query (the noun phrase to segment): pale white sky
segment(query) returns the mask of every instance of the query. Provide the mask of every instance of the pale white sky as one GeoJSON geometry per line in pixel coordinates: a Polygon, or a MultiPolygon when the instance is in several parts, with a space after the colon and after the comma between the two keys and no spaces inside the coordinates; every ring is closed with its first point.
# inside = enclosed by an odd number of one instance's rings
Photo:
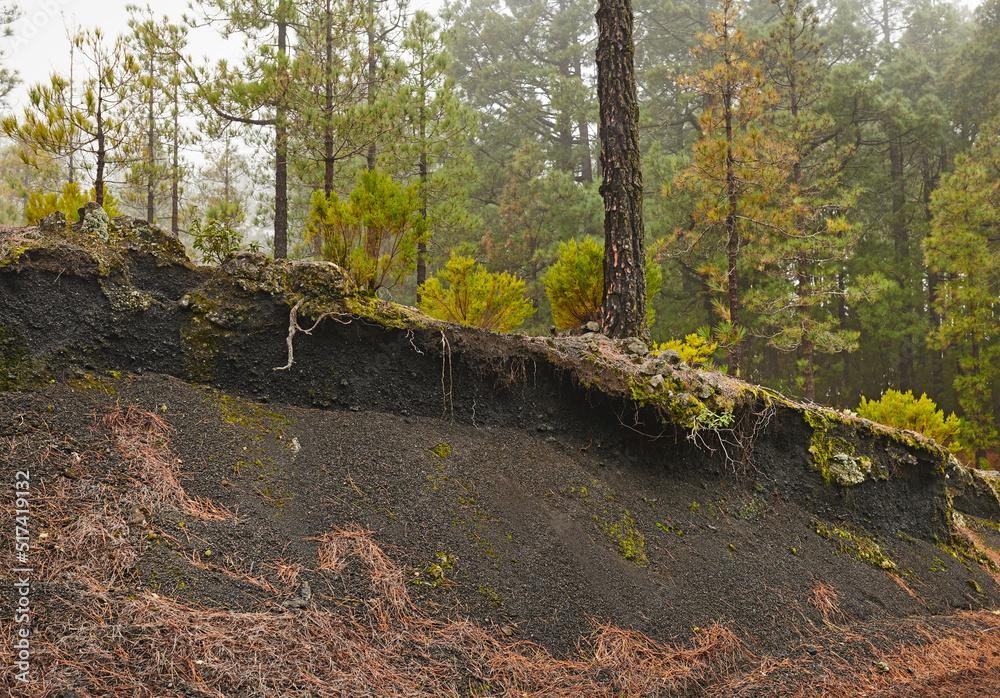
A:
{"type": "MultiPolygon", "coordinates": [[[[125,5],[151,6],[156,16],[167,15],[172,21],[180,23],[182,15],[192,13],[188,6],[190,0],[16,0],[23,15],[11,26],[12,36],[0,39],[8,66],[19,71],[23,83],[9,100],[19,113],[26,102],[27,87],[38,82],[47,82],[50,74],[54,72],[67,73],[70,61],[67,28],[100,26],[107,37],[114,37],[128,31],[128,13],[125,5]]],[[[227,54],[231,57],[239,54],[241,40],[233,39],[233,47],[227,51],[225,43],[212,28],[194,30],[189,36],[189,51],[196,59],[206,54],[214,60],[227,54]]],[[[410,10],[425,9],[434,13],[441,5],[441,0],[410,0],[410,10]]]]}
{"type": "MultiPolygon", "coordinates": [[[[9,66],[19,71],[23,82],[16,94],[12,95],[10,101],[13,106],[23,107],[26,97],[27,86],[47,80],[52,71],[67,72],[69,64],[69,43],[66,36],[68,27],[79,25],[86,27],[101,26],[107,36],[112,37],[127,31],[128,14],[125,8],[130,0],[18,0],[23,16],[12,25],[13,36],[0,39],[9,66]]],[[[192,33],[190,40],[190,53],[197,57],[207,54],[214,59],[226,54],[225,44],[212,29],[203,29],[192,33]]],[[[184,13],[192,13],[188,6],[189,0],[131,0],[138,6],[152,5],[157,16],[166,15],[178,23],[184,13]]],[[[434,12],[440,8],[443,0],[410,0],[411,10],[421,8],[434,12]]],[[[977,6],[980,0],[964,0],[963,4],[971,8],[977,6]]],[[[228,51],[230,56],[238,55],[238,45],[228,51]]]]}

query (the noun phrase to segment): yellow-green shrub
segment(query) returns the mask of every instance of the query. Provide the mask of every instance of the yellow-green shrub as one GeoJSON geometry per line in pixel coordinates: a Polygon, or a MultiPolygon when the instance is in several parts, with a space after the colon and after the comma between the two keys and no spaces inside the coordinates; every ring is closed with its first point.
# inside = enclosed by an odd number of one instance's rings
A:
{"type": "Polygon", "coordinates": [[[495,273],[488,272],[472,258],[457,255],[453,252],[450,260],[438,275],[427,280],[419,289],[420,299],[419,308],[430,316],[443,320],[480,327],[495,331],[507,331],[517,327],[534,312],[532,305],[523,295],[525,283],[507,272],[495,273]],[[448,289],[444,288],[442,281],[448,283],[448,289]]]}
{"type": "Polygon", "coordinates": [[[319,240],[324,258],[341,266],[360,288],[371,291],[396,284],[415,267],[417,244],[426,240],[427,231],[426,222],[420,214],[421,201],[415,184],[404,188],[384,172],[363,170],[359,175],[357,184],[347,200],[343,200],[333,191],[327,198],[321,190],[314,193],[305,233],[307,242],[319,240]]]}
{"type": "MultiPolygon", "coordinates": [[[[82,192],[77,182],[65,183],[61,192],[44,192],[40,190],[32,190],[29,194],[25,206],[25,218],[28,225],[38,225],[41,219],[50,214],[59,211],[64,213],[68,222],[78,222],[79,218],[78,209],[88,202],[96,199],[96,190],[92,187],[87,194],[82,192]]],[[[120,215],[117,205],[117,201],[105,186],[103,208],[110,218],[120,215]]]]}
{"type": "Polygon", "coordinates": [[[863,397],[856,411],[860,417],[889,426],[918,432],[942,444],[955,449],[961,449],[960,438],[964,428],[963,420],[959,418],[953,413],[946,417],[943,410],[938,410],[936,403],[924,394],[918,399],[913,397],[912,390],[905,393],[890,389],[877,401],[870,401],[863,397]]]}
{"type": "MultiPolygon", "coordinates": [[[[544,278],[546,292],[550,302],[554,323],[559,330],[577,328],[591,321],[599,321],[603,295],[604,280],[603,271],[603,245],[591,238],[583,238],[578,244],[575,239],[559,245],[558,259],[549,269],[544,278]]],[[[648,255],[645,266],[647,305],[647,323],[652,324],[654,316],[649,300],[658,292],[662,284],[662,272],[659,265],[648,255]]]]}
{"type": "Polygon", "coordinates": [[[710,341],[704,335],[692,333],[685,336],[685,340],[669,340],[653,347],[659,351],[672,350],[680,354],[682,360],[687,362],[691,366],[704,365],[702,364],[712,365],[711,359],[718,347],[718,343],[710,341]]]}

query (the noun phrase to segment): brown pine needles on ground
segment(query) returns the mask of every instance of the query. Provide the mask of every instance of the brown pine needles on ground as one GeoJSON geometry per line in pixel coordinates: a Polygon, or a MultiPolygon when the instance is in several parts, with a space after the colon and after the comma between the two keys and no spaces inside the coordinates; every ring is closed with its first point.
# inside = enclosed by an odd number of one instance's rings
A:
{"type": "MultiPolygon", "coordinates": [[[[410,598],[402,569],[372,540],[372,532],[352,524],[312,539],[318,543],[315,573],[333,574],[360,563],[369,575],[373,597],[359,608],[284,610],[276,605],[266,611],[241,613],[202,607],[150,592],[125,594],[139,550],[120,511],[129,501],[115,501],[80,462],[81,477],[46,486],[33,512],[36,525],[51,541],[38,553],[39,633],[34,639],[32,670],[36,679],[23,695],[52,696],[69,687],[80,697],[148,698],[175,697],[284,696],[319,698],[366,695],[392,697],[499,695],[522,698],[686,696],[901,697],[990,696],[1000,689],[1000,615],[984,612],[960,614],[941,623],[932,619],[907,620],[913,639],[901,643],[892,635],[878,636],[880,651],[871,643],[877,636],[837,632],[832,639],[865,647],[852,654],[827,647],[815,658],[804,653],[783,659],[754,656],[732,630],[717,624],[703,630],[687,645],[664,645],[638,633],[599,622],[573,658],[559,659],[533,643],[502,641],[486,628],[466,621],[430,619],[410,598]]],[[[138,487],[139,502],[151,510],[170,505],[194,516],[222,518],[233,515],[214,503],[189,499],[180,484],[178,463],[168,449],[169,425],[156,414],[127,406],[103,418],[138,487]]],[[[842,619],[835,589],[817,579],[808,602],[829,622],[842,619]]],[[[301,572],[301,564],[273,560],[274,579],[256,578],[255,585],[274,593],[301,572]]],[[[13,454],[27,442],[14,438],[2,440],[0,451],[13,454]]],[[[11,646],[13,626],[0,625],[0,645],[11,646]]],[[[13,672],[0,673],[0,689],[15,690],[13,672]]],[[[39,459],[58,459],[55,451],[42,449],[39,459]]]]}

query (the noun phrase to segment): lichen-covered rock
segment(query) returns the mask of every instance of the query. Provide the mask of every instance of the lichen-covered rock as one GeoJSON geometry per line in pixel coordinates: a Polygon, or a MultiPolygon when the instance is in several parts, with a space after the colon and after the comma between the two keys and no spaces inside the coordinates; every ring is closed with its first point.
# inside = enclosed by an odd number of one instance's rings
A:
{"type": "Polygon", "coordinates": [[[259,253],[241,252],[224,260],[220,267],[222,271],[235,280],[244,290],[261,291],[286,295],[299,294],[307,296],[312,302],[321,304],[334,302],[357,294],[357,288],[343,269],[334,263],[303,260],[272,260],[259,253]]]}
{"type": "Polygon", "coordinates": [[[640,367],[640,373],[647,376],[660,375],[666,370],[667,364],[662,358],[654,357],[646,360],[640,367]]]}
{"type": "Polygon", "coordinates": [[[871,470],[871,460],[865,457],[852,456],[845,453],[838,453],[831,456],[828,462],[828,471],[832,479],[840,485],[850,486],[859,484],[865,480],[866,476],[871,470]]]}
{"type": "Polygon", "coordinates": [[[39,223],[39,227],[42,232],[61,232],[65,230],[67,226],[67,222],[66,215],[60,211],[56,211],[45,216],[39,223]]]}
{"type": "Polygon", "coordinates": [[[142,219],[136,219],[129,216],[116,216],[110,223],[110,231],[109,238],[113,244],[121,247],[138,250],[172,262],[188,265],[190,261],[183,245],[177,238],[160,228],[142,219]]]}
{"type": "Polygon", "coordinates": [[[343,269],[334,263],[299,260],[292,260],[290,271],[290,277],[292,284],[292,291],[302,293],[321,302],[339,300],[358,292],[356,287],[343,269]]]}
{"type": "Polygon", "coordinates": [[[676,365],[682,363],[682,357],[677,351],[668,349],[660,352],[660,357],[670,365],[676,365]]]}
{"type": "Polygon", "coordinates": [[[110,220],[107,214],[101,206],[95,202],[90,201],[78,210],[79,214],[79,230],[84,233],[95,236],[105,243],[109,242],[109,232],[110,220]]]}
{"type": "Polygon", "coordinates": [[[623,340],[622,347],[628,354],[639,357],[645,356],[649,354],[649,349],[645,342],[638,338],[628,338],[623,340]]]}

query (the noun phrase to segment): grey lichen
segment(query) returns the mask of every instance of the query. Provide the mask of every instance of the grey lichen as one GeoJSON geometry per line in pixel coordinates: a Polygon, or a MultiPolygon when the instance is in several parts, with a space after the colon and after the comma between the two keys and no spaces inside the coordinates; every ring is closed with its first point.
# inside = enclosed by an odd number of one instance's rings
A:
{"type": "Polygon", "coordinates": [[[79,209],[80,217],[80,230],[85,234],[93,235],[97,237],[105,243],[109,242],[109,232],[110,220],[108,215],[100,205],[95,202],[89,202],[79,209]]]}
{"type": "Polygon", "coordinates": [[[857,485],[864,481],[871,470],[871,460],[865,457],[852,456],[845,453],[836,453],[829,458],[828,465],[828,472],[832,479],[839,484],[845,486],[857,485]]]}

